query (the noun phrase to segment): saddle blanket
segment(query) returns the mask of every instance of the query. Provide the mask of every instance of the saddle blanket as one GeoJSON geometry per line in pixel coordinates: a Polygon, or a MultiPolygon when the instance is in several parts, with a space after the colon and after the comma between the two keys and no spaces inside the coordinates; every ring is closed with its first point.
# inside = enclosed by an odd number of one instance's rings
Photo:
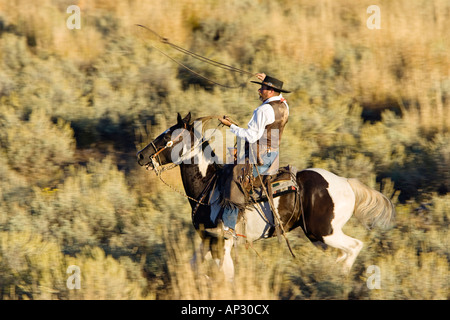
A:
{"type": "MultiPolygon", "coordinates": [[[[272,194],[273,198],[275,198],[287,193],[295,191],[297,191],[298,188],[296,182],[295,182],[291,180],[279,180],[281,181],[276,181],[271,183],[272,190],[272,194]]],[[[267,196],[264,192],[262,188],[255,188],[251,190],[249,194],[251,198],[254,202],[258,202],[267,201],[267,196]]]]}

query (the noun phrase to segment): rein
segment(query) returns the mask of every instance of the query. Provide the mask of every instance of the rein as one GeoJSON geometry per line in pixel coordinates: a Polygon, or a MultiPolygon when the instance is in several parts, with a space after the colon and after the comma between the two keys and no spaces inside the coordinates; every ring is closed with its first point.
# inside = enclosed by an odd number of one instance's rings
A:
{"type": "MultiPolygon", "coordinates": [[[[178,165],[176,165],[164,170],[160,170],[154,169],[155,172],[157,176],[163,183],[174,191],[178,193],[184,197],[195,202],[199,205],[208,205],[210,204],[206,203],[201,202],[201,201],[189,196],[181,191],[180,191],[169,184],[163,179],[161,173],[164,171],[172,169],[176,167],[178,165]]],[[[153,162],[153,157],[152,160],[153,162]]]]}

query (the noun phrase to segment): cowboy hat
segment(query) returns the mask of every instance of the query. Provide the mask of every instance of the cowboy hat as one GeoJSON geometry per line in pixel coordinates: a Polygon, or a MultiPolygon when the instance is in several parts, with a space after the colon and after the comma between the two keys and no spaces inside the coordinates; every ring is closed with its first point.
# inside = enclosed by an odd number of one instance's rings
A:
{"type": "Polygon", "coordinates": [[[252,81],[250,82],[254,83],[267,86],[272,88],[278,91],[285,93],[290,93],[290,91],[284,90],[282,88],[283,86],[283,82],[277,79],[266,75],[266,76],[262,82],[252,81]]]}

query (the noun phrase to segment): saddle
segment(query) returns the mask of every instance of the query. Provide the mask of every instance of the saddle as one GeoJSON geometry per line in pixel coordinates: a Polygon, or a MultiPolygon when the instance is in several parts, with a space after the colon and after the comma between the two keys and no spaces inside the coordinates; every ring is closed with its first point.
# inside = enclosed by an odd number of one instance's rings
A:
{"type": "Polygon", "coordinates": [[[216,219],[220,217],[223,211],[223,207],[227,205],[238,207],[241,213],[248,206],[257,203],[268,201],[267,195],[264,190],[261,184],[261,180],[264,185],[267,192],[272,199],[291,192],[298,192],[299,188],[296,179],[297,169],[292,166],[280,167],[276,174],[260,176],[262,179],[258,177],[254,178],[251,175],[251,166],[242,165],[241,167],[238,166],[223,168],[218,182],[216,186],[212,188],[209,198],[209,202],[211,206],[211,222],[216,223],[216,219]],[[235,180],[229,178],[232,176],[232,170],[237,170],[242,174],[235,180]],[[232,183],[235,187],[224,186],[228,183],[232,183]],[[230,199],[234,200],[231,203],[230,199]]]}
{"type": "Polygon", "coordinates": [[[297,170],[295,167],[288,165],[289,166],[279,168],[278,173],[271,175],[263,176],[260,180],[257,176],[254,183],[248,191],[248,196],[250,201],[254,203],[263,202],[268,200],[267,195],[261,185],[261,180],[265,187],[270,197],[275,198],[291,192],[298,192],[298,187],[296,177],[297,170]]]}
{"type": "MultiPolygon", "coordinates": [[[[234,166],[226,166],[222,168],[221,176],[219,186],[222,186],[221,190],[224,194],[225,201],[225,205],[229,205],[236,206],[242,209],[250,202],[251,203],[267,201],[267,195],[261,185],[261,180],[270,197],[274,198],[289,192],[293,192],[298,190],[296,179],[297,170],[294,166],[279,167],[279,154],[275,159],[272,164],[267,170],[267,173],[259,177],[253,177],[253,165],[249,163],[249,158],[248,154],[249,150],[248,144],[246,141],[246,151],[245,164],[237,164],[237,148],[229,148],[230,155],[234,160],[234,166]],[[234,184],[234,188],[229,185],[234,184]],[[234,176],[234,180],[230,179],[234,176]]],[[[262,166],[263,162],[258,153],[257,164],[262,166]]]]}

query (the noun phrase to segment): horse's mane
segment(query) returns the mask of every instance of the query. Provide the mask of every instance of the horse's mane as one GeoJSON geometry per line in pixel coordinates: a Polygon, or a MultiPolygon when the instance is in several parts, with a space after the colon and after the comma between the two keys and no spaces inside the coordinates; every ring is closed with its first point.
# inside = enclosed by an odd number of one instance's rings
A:
{"type": "MultiPolygon", "coordinates": [[[[223,117],[223,115],[219,115],[215,114],[216,115],[212,115],[200,117],[193,120],[188,124],[192,125],[192,124],[197,121],[201,121],[203,125],[205,122],[207,122],[213,119],[217,119],[223,117]]],[[[229,120],[234,124],[239,126],[239,123],[232,119],[233,118],[228,117],[229,120]]]]}
{"type": "Polygon", "coordinates": [[[203,121],[201,122],[212,120],[210,119],[221,117],[218,115],[208,115],[210,116],[205,116],[197,118],[193,120],[191,120],[191,125],[192,123],[192,122],[199,121],[203,121]]]}
{"type": "MultiPolygon", "coordinates": [[[[207,137],[205,137],[205,130],[208,129],[207,123],[212,120],[213,120],[217,121],[217,125],[213,127],[215,133],[215,130],[219,130],[219,126],[221,125],[217,119],[222,117],[222,115],[220,115],[214,114],[216,115],[212,115],[200,117],[190,121],[189,124],[193,127],[194,133],[197,132],[200,134],[203,140],[202,147],[203,149],[207,147],[209,145],[211,136],[207,137]],[[200,128],[194,124],[198,124],[201,123],[201,133],[198,129],[200,128]]],[[[229,118],[231,122],[237,125],[239,124],[233,120],[229,118]]]]}

